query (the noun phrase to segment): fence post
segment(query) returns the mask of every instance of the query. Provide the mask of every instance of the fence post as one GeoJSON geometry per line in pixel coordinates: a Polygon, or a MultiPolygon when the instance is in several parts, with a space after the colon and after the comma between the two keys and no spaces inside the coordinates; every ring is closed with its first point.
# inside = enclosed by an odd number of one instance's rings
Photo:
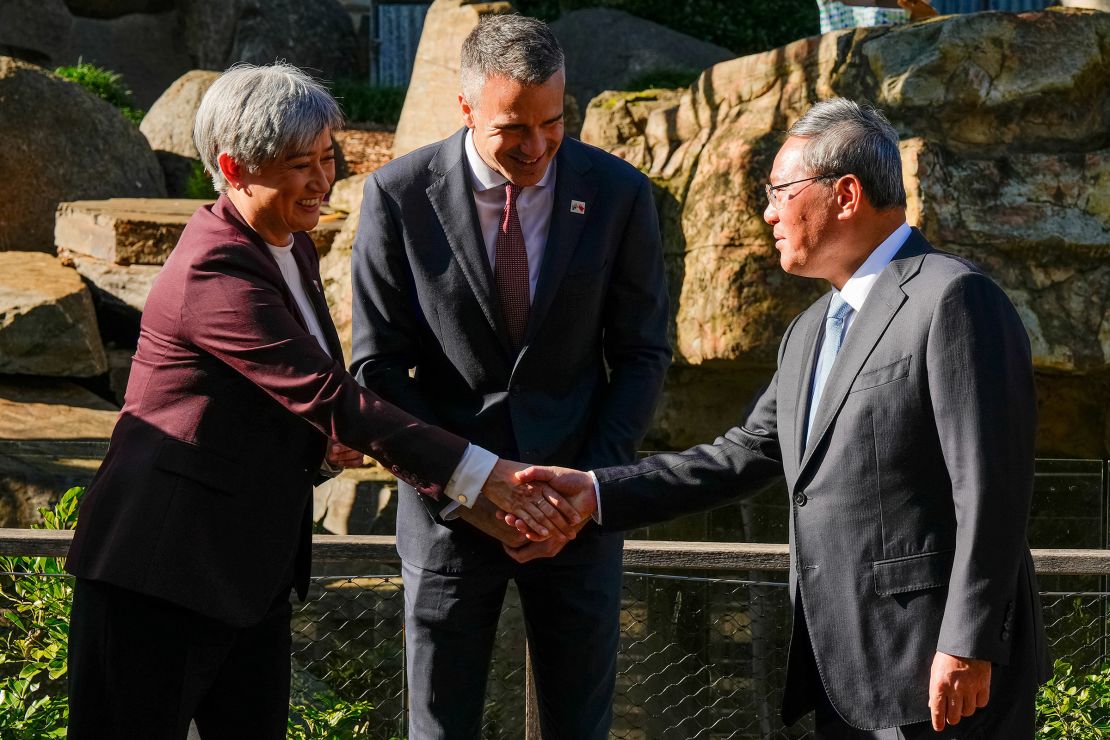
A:
{"type": "Polygon", "coordinates": [[[538,703],[533,675],[530,643],[526,640],[525,648],[526,652],[525,669],[525,740],[542,740],[539,720],[538,703]]]}

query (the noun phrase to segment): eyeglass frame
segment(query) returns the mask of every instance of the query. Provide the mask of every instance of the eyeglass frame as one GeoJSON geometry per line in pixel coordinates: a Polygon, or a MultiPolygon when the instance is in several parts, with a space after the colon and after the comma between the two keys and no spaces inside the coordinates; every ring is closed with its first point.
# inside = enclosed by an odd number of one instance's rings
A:
{"type": "Polygon", "coordinates": [[[765,183],[765,194],[769,205],[777,211],[781,209],[783,204],[778,203],[778,198],[777,193],[783,189],[799,183],[808,182],[823,179],[843,177],[843,173],[828,173],[801,179],[790,182],[777,185],[770,183],[765,183]]]}

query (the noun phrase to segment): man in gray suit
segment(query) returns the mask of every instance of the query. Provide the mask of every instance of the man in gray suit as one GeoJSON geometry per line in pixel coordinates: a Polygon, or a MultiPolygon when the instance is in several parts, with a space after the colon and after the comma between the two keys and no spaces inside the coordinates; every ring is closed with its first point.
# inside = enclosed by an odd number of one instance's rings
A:
{"type": "Polygon", "coordinates": [[[464,435],[475,442],[450,485],[454,501],[435,501],[402,485],[396,531],[405,585],[410,735],[413,739],[479,737],[488,666],[507,583],[515,580],[527,627],[544,737],[583,740],[608,737],[618,646],[622,539],[591,526],[554,559],[521,565],[508,556],[498,539],[523,536],[493,518],[496,500],[479,493],[489,473],[501,480],[496,454],[513,460],[591,467],[631,463],[650,422],[669,361],[666,297],[658,224],[649,180],[621,159],[563,136],[564,54],[546,25],[533,19],[513,15],[488,17],[468,36],[462,51],[461,113],[466,126],[453,136],[394,161],[368,177],[353,258],[354,324],[352,373],[369,388],[418,417],[464,435]]]}
{"type": "Polygon", "coordinates": [[[794,625],[782,716],[789,724],[813,709],[821,738],[1033,738],[1035,687],[1048,676],[1040,604],[1026,534],[1033,479],[1034,393],[1029,342],[1018,316],[1002,290],[975,266],[932,248],[918,231],[907,226],[897,133],[880,113],[841,98],[816,104],[793,126],[772,167],[765,218],[772,228],[782,268],[789,273],[829,281],[834,288],[792,321],[780,345],[777,373],[745,422],[711,444],[589,473],[535,468],[523,477],[547,481],[587,514],[597,506],[604,529],[626,529],[723,504],[784,473],[791,498],[790,541],[794,625]]]}

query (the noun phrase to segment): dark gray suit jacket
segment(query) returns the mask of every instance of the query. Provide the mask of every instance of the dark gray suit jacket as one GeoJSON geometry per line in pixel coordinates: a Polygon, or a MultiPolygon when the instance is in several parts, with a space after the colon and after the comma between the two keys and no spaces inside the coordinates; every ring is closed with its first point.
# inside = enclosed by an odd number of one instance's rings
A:
{"type": "MultiPolygon", "coordinates": [[[[473,200],[463,129],[451,138],[416,151],[381,168],[367,179],[353,259],[353,374],[370,389],[429,423],[434,422],[501,456],[528,462],[594,467],[632,462],[651,419],[671,357],[666,338],[667,302],[659,230],[650,181],[625,161],[568,137],[558,151],[553,212],[540,276],[522,351],[512,354],[473,200]],[[586,204],[586,214],[571,212],[572,199],[586,204]]],[[[435,516],[443,504],[402,486],[397,525],[398,551],[407,562],[432,571],[453,572],[507,557],[496,542],[461,522],[446,525],[435,516]]],[[[559,556],[568,560],[591,558],[621,546],[618,535],[602,536],[592,525],[559,556]]]]}
{"type": "MultiPolygon", "coordinates": [[[[916,230],[878,279],[848,333],[828,379],[807,445],[803,439],[810,384],[830,296],[822,297],[789,325],[780,347],[778,372],[746,421],[712,444],[654,457],[632,466],[598,471],[605,528],[627,529],[722,504],[756,488],[758,483],[784,472],[790,494],[791,595],[800,597],[821,679],[833,704],[850,724],[866,730],[928,720],[927,694],[930,665],[935,651],[982,659],[1045,679],[1048,674],[1038,593],[1025,535],[1033,483],[1035,403],[1029,339],[1011,303],[997,285],[968,262],[934,250],[916,230]]],[[[783,716],[790,722],[806,709],[789,676],[783,716]]]]}

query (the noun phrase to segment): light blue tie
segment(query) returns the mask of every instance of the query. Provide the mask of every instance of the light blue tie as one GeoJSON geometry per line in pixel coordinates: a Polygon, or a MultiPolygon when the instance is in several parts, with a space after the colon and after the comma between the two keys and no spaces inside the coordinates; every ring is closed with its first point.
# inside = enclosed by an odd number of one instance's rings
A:
{"type": "Polygon", "coordinates": [[[831,300],[825,322],[824,336],[815,372],[807,425],[807,436],[812,429],[816,413],[826,381],[842,344],[847,325],[847,319],[853,308],[843,300],[840,293],[835,293],[831,300]]]}

